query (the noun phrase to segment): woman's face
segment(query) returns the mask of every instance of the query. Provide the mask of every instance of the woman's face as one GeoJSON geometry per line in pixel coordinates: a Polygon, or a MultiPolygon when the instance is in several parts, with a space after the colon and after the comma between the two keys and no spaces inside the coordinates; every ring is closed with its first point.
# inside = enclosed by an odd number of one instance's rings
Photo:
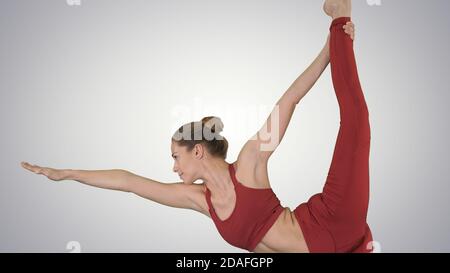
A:
{"type": "Polygon", "coordinates": [[[197,164],[198,160],[195,160],[198,155],[198,150],[196,146],[192,151],[188,152],[186,147],[179,146],[176,142],[172,141],[171,146],[171,150],[172,156],[174,160],[174,164],[173,171],[177,173],[185,184],[193,184],[198,178],[198,169],[197,164]]]}

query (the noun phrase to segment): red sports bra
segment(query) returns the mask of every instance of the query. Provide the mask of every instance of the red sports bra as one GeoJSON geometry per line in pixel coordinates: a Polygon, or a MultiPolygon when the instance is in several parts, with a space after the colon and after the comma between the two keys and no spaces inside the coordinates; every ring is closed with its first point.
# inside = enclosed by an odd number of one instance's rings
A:
{"type": "Polygon", "coordinates": [[[211,201],[211,193],[205,185],[206,191],[205,195],[211,217],[223,239],[232,245],[246,250],[253,251],[254,249],[277,219],[284,209],[281,205],[279,200],[271,188],[257,189],[245,186],[236,179],[235,174],[235,170],[233,164],[229,164],[229,172],[235,188],[236,196],[236,202],[234,210],[228,218],[223,221],[216,214],[211,201]]]}

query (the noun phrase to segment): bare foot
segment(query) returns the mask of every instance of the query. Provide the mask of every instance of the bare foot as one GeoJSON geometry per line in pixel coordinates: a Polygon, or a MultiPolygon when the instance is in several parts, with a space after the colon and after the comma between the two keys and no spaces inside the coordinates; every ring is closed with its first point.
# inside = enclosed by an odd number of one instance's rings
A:
{"type": "Polygon", "coordinates": [[[324,3],[323,10],[324,8],[325,13],[334,19],[341,17],[351,17],[351,0],[326,0],[324,3]]]}

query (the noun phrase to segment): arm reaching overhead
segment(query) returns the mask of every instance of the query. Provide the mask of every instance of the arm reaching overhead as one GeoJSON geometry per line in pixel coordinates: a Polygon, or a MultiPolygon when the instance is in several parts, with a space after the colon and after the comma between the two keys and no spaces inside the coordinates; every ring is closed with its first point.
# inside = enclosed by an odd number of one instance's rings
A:
{"type": "MultiPolygon", "coordinates": [[[[308,92],[314,85],[328,65],[330,61],[330,48],[329,44],[330,40],[329,34],[325,45],[319,54],[306,70],[295,80],[282,97],[277,104],[285,97],[292,102],[293,102],[297,105],[300,101],[308,92]]],[[[354,25],[352,22],[348,22],[347,24],[343,26],[345,33],[349,35],[353,41],[355,35],[354,30],[354,25]]]]}
{"type": "Polygon", "coordinates": [[[329,40],[328,38],[326,44],[319,54],[311,64],[291,85],[278,101],[266,121],[260,129],[243,147],[239,155],[240,158],[245,158],[246,161],[250,160],[259,163],[266,163],[269,158],[278,146],[284,136],[296,106],[312,87],[328,65],[329,61],[329,40]]]}
{"type": "MultiPolygon", "coordinates": [[[[256,160],[256,162],[266,162],[278,146],[284,136],[296,106],[300,101],[308,92],[316,82],[328,65],[330,60],[329,41],[329,35],[325,45],[318,55],[310,65],[291,85],[288,89],[281,97],[276,104],[273,110],[261,128],[244,146],[241,150],[239,156],[244,157],[248,160],[256,160]]],[[[354,40],[354,24],[350,22],[344,26],[344,31],[354,40]]]]}
{"type": "Polygon", "coordinates": [[[325,45],[318,55],[305,71],[294,81],[278,102],[277,105],[283,100],[287,100],[292,103],[298,104],[300,101],[308,92],[313,86],[319,78],[325,69],[328,65],[330,60],[329,49],[329,35],[327,41],[325,45]]]}

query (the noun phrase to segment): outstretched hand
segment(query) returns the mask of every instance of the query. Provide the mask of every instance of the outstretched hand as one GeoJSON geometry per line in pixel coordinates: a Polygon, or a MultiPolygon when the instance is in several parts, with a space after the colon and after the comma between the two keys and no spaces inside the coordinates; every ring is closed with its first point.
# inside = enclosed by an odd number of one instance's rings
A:
{"type": "Polygon", "coordinates": [[[55,181],[65,180],[64,179],[64,171],[59,169],[55,169],[46,167],[42,167],[37,165],[32,165],[26,162],[21,162],[21,166],[26,169],[36,174],[40,174],[44,175],[49,179],[55,181]]]}
{"type": "Polygon", "coordinates": [[[350,21],[351,22],[347,22],[346,25],[343,26],[344,30],[346,34],[350,35],[350,37],[353,41],[354,40],[355,34],[355,27],[354,23],[350,21]]]}

